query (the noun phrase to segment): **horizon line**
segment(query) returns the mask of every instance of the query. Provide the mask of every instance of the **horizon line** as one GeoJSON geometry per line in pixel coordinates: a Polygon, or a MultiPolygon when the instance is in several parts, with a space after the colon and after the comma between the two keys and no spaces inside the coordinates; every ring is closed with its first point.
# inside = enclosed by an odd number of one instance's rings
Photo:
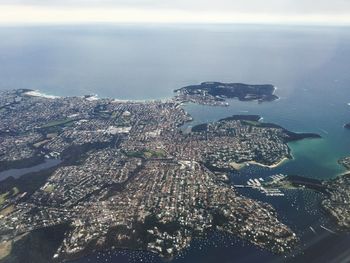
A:
{"type": "Polygon", "coordinates": [[[202,12],[204,11],[191,12],[182,10],[164,9],[153,9],[107,8],[57,8],[7,5],[0,5],[0,26],[23,25],[66,25],[106,23],[113,24],[206,24],[244,24],[267,25],[290,25],[313,26],[350,26],[350,15],[308,14],[298,14],[294,15],[257,13],[212,12],[202,12]]]}

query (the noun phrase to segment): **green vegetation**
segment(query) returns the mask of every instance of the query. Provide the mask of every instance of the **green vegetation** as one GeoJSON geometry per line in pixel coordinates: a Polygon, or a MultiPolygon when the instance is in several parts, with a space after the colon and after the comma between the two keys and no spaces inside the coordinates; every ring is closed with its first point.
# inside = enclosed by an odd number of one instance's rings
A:
{"type": "Polygon", "coordinates": [[[166,155],[165,151],[161,149],[157,150],[154,150],[144,149],[140,151],[133,151],[125,152],[125,155],[129,157],[142,158],[150,159],[151,158],[165,158],[166,156],[166,155]]]}
{"type": "Polygon", "coordinates": [[[57,126],[64,126],[69,124],[75,121],[76,120],[74,120],[67,118],[65,119],[59,120],[55,120],[50,122],[46,124],[41,127],[42,129],[49,128],[57,126]]]}
{"type": "Polygon", "coordinates": [[[53,262],[52,258],[64,238],[65,234],[69,229],[69,224],[62,224],[60,225],[54,226],[35,230],[26,235],[21,236],[21,238],[14,242],[6,251],[9,252],[1,261],[3,263],[28,262],[42,263],[53,262]]]}
{"type": "Polygon", "coordinates": [[[118,117],[118,113],[119,112],[115,111],[111,114],[111,118],[112,118],[114,119],[118,117]]]}
{"type": "MultiPolygon", "coordinates": [[[[15,209],[14,205],[11,205],[7,207],[0,211],[0,217],[2,216],[6,216],[14,211],[14,207],[15,209]]],[[[1,255],[0,257],[1,259],[1,255]]]]}
{"type": "Polygon", "coordinates": [[[46,137],[49,139],[55,138],[55,137],[59,135],[56,133],[49,133],[45,135],[47,136],[46,137]]]}
{"type": "Polygon", "coordinates": [[[245,120],[240,122],[242,122],[242,124],[253,126],[258,126],[256,127],[261,126],[261,122],[257,121],[253,121],[245,120]]]}
{"type": "MultiPolygon", "coordinates": [[[[55,120],[47,123],[40,127],[42,128],[39,128],[47,134],[57,134],[61,133],[63,128],[66,127],[72,126],[73,124],[76,120],[75,120],[67,118],[65,119],[59,120],[55,120]]],[[[47,136],[47,138],[51,138],[49,137],[47,136]]]]}
{"type": "Polygon", "coordinates": [[[1,194],[0,195],[0,206],[1,206],[5,203],[7,199],[16,195],[20,192],[18,188],[17,187],[13,187],[12,189],[1,194]]]}
{"type": "Polygon", "coordinates": [[[50,141],[49,139],[45,139],[47,140],[43,140],[32,145],[34,146],[32,147],[39,148],[43,145],[50,141]]]}
{"type": "Polygon", "coordinates": [[[10,241],[4,241],[0,243],[0,260],[4,259],[5,258],[9,255],[10,255],[12,247],[12,242],[10,241]]]}
{"type": "Polygon", "coordinates": [[[50,185],[47,185],[44,189],[45,192],[49,193],[53,192],[54,188],[54,185],[48,184],[50,185]]]}
{"type": "Polygon", "coordinates": [[[147,158],[162,158],[166,157],[166,155],[165,151],[160,149],[161,150],[152,151],[154,150],[148,150],[144,152],[144,156],[147,158]]]}
{"type": "Polygon", "coordinates": [[[18,188],[17,187],[13,187],[12,190],[12,195],[14,196],[18,194],[20,192],[18,188]]]}
{"type": "Polygon", "coordinates": [[[275,182],[266,182],[262,185],[266,188],[274,188],[293,189],[306,188],[327,194],[327,186],[323,184],[323,182],[319,180],[295,175],[288,175],[287,177],[279,181],[275,182]]]}
{"type": "Polygon", "coordinates": [[[0,195],[0,206],[2,206],[5,202],[9,196],[9,192],[7,192],[0,195]]]}
{"type": "Polygon", "coordinates": [[[298,187],[294,186],[290,181],[286,180],[282,180],[278,182],[268,182],[263,184],[264,187],[267,188],[280,188],[292,190],[293,189],[298,189],[298,187]]]}
{"type": "Polygon", "coordinates": [[[208,129],[208,124],[206,123],[202,124],[200,124],[195,126],[191,128],[191,132],[206,132],[208,129]]]}

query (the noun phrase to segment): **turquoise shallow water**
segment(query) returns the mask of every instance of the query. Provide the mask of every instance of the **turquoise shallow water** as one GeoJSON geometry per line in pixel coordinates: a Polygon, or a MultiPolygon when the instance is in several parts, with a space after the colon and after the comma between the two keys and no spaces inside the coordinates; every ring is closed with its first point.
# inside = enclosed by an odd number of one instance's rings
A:
{"type": "MultiPolygon", "coordinates": [[[[242,102],[235,100],[230,100],[230,107],[212,107],[190,104],[184,108],[192,115],[195,121],[189,125],[197,124],[202,122],[213,121],[235,114],[257,114],[262,116],[264,122],[272,122],[280,125],[292,131],[299,132],[311,132],[320,134],[322,139],[307,139],[289,144],[294,159],[285,163],[276,169],[276,172],[283,172],[291,174],[295,174],[322,179],[334,177],[344,172],[344,168],[337,163],[339,159],[350,154],[350,131],[343,128],[343,126],[350,117],[350,106],[346,104],[345,96],[333,97],[327,95],[331,90],[325,90],[326,94],[316,95],[320,86],[316,86],[311,89],[299,92],[292,93],[287,97],[283,97],[276,102],[259,104],[255,102],[242,102]]],[[[348,90],[344,88],[343,95],[348,94],[348,90]]]]}
{"type": "Polygon", "coordinates": [[[282,167],[291,173],[295,173],[310,177],[321,179],[325,179],[329,177],[334,177],[346,171],[337,161],[339,156],[335,154],[337,150],[331,148],[336,148],[324,139],[320,140],[307,140],[296,142],[290,143],[289,145],[292,151],[294,159],[282,167]]]}
{"type": "MultiPolygon", "coordinates": [[[[174,89],[204,81],[240,82],[257,84],[268,83],[276,85],[280,100],[271,103],[241,102],[232,99],[229,107],[208,107],[197,105],[186,105],[186,110],[192,114],[196,123],[212,121],[235,114],[260,114],[265,122],[273,122],[293,131],[319,133],[324,138],[317,140],[306,140],[290,144],[294,159],[273,170],[256,167],[250,167],[232,175],[233,182],[241,182],[259,176],[268,176],[275,173],[297,174],[321,179],[334,177],[343,172],[343,168],[336,164],[338,159],[350,154],[350,131],[343,128],[344,123],[350,122],[350,73],[350,32],[348,27],[296,27],[228,25],[178,26],[137,26],[127,25],[121,26],[71,26],[10,28],[0,27],[0,89],[28,88],[37,89],[50,94],[65,96],[88,94],[98,94],[102,97],[111,97],[123,99],[149,99],[170,97],[174,89]]],[[[254,192],[242,192],[242,194],[270,203],[275,207],[282,221],[287,223],[298,232],[307,248],[303,257],[296,258],[293,262],[339,262],[339,256],[346,257],[349,253],[348,246],[350,239],[348,235],[330,236],[320,228],[320,224],[333,225],[326,220],[318,205],[319,198],[311,193],[293,192],[281,199],[267,198],[254,192]],[[308,228],[313,225],[318,234],[314,237],[308,228]]],[[[272,255],[231,237],[212,234],[206,241],[198,241],[181,257],[174,262],[286,262],[285,258],[272,255]]],[[[114,251],[94,254],[77,262],[118,262],[148,260],[156,262],[161,260],[146,253],[114,251]]]]}

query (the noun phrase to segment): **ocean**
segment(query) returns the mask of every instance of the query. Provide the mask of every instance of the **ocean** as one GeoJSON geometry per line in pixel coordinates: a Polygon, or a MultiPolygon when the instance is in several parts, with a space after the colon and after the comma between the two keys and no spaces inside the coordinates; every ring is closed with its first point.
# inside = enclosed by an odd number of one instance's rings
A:
{"type": "MultiPolygon", "coordinates": [[[[339,158],[350,155],[350,131],[343,128],[344,123],[350,122],[350,73],[350,30],[346,27],[263,26],[253,25],[90,25],[86,26],[54,26],[0,27],[0,90],[23,88],[37,89],[45,93],[60,96],[77,96],[87,94],[97,94],[101,97],[110,97],[122,99],[162,99],[172,97],[174,89],[206,81],[237,82],[256,84],[272,84],[276,86],[279,100],[271,103],[243,102],[230,100],[230,107],[212,107],[189,104],[184,107],[195,119],[190,125],[216,120],[235,114],[257,114],[262,116],[264,122],[273,122],[293,131],[319,133],[323,138],[289,143],[294,159],[274,169],[251,166],[230,175],[233,183],[244,182],[250,178],[265,177],[278,173],[299,175],[320,179],[334,178],[345,171],[337,162],[339,158]]],[[[280,215],[280,219],[288,224],[301,236],[303,254],[287,258],[272,255],[233,237],[211,232],[205,240],[195,240],[190,248],[173,262],[284,262],[288,260],[294,262],[347,262],[350,252],[346,249],[350,241],[348,234],[334,235],[322,229],[321,224],[334,230],[334,226],[319,208],[320,196],[310,191],[287,191],[285,197],[266,197],[254,191],[241,190],[242,194],[272,204],[280,215]],[[311,233],[310,226],[314,228],[317,234],[311,233]]],[[[125,251],[113,251],[91,255],[77,262],[118,262],[161,261],[149,253],[125,251]]]]}

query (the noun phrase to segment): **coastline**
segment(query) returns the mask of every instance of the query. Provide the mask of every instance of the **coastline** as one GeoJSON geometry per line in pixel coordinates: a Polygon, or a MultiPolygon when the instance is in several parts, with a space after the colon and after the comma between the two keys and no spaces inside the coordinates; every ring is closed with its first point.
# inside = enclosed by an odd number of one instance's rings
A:
{"type": "MultiPolygon", "coordinates": [[[[282,165],[287,161],[295,159],[291,153],[291,158],[285,157],[279,161],[273,164],[269,165],[263,164],[255,161],[251,161],[240,163],[233,163],[235,162],[229,163],[231,167],[236,170],[240,170],[249,165],[255,165],[272,169],[276,168],[282,165]]],[[[145,103],[157,101],[168,102],[174,101],[174,97],[168,97],[161,99],[125,99],[111,98],[113,103],[145,103]]],[[[62,98],[62,96],[50,95],[37,89],[35,90],[30,90],[23,93],[24,95],[37,97],[41,97],[49,99],[53,99],[62,98]]],[[[90,101],[99,100],[104,99],[95,94],[85,98],[90,101]]],[[[274,85],[273,95],[275,94],[278,88],[274,85]]],[[[259,122],[263,121],[264,117],[259,116],[259,122]]],[[[188,103],[178,103],[182,106],[186,106],[188,103]]],[[[345,172],[340,175],[347,174],[347,172],[345,172]]],[[[237,100],[236,98],[231,100],[237,100]]]]}
{"type": "Polygon", "coordinates": [[[271,169],[276,168],[280,166],[285,162],[290,160],[292,160],[286,157],[285,157],[283,158],[278,162],[271,165],[267,165],[261,164],[257,162],[253,161],[249,162],[251,164],[258,165],[264,167],[270,168],[271,169]]]}
{"type": "Polygon", "coordinates": [[[240,170],[248,165],[255,165],[268,168],[271,169],[277,168],[278,167],[287,161],[289,161],[294,158],[292,157],[291,159],[286,157],[285,157],[280,160],[280,161],[275,163],[271,165],[262,164],[258,162],[254,161],[251,161],[240,163],[231,162],[230,165],[230,166],[236,170],[240,170]]]}
{"type": "MultiPolygon", "coordinates": [[[[237,109],[248,110],[237,114],[260,114],[265,117],[264,121],[278,124],[291,130],[311,130],[315,127],[321,127],[331,131],[326,137],[322,131],[318,131],[330,145],[329,153],[322,156],[324,147],[318,147],[318,143],[298,142],[294,151],[294,144],[288,143],[293,152],[294,157],[278,165],[283,155],[271,162],[265,164],[275,164],[277,168],[270,169],[261,164],[247,166],[234,175],[238,182],[260,176],[266,181],[265,177],[279,173],[321,177],[319,170],[324,169],[324,173],[331,171],[327,156],[343,155],[344,149],[350,144],[345,139],[350,133],[341,130],[343,124],[340,119],[349,112],[350,102],[347,77],[343,75],[343,66],[347,64],[345,56],[349,48],[346,44],[346,30],[324,26],[291,28],[287,26],[228,25],[178,26],[126,25],[118,26],[108,25],[86,26],[82,25],[71,30],[62,27],[54,28],[51,35],[50,28],[28,28],[21,37],[23,41],[31,45],[11,45],[17,38],[12,36],[22,29],[4,30],[7,37],[4,51],[22,49],[17,52],[20,56],[4,56],[4,61],[9,59],[10,64],[3,79],[4,86],[16,85],[25,87],[32,79],[44,93],[56,95],[50,85],[57,85],[56,80],[64,86],[57,95],[65,96],[74,93],[78,96],[92,91],[118,97],[123,96],[125,103],[144,102],[133,98],[163,94],[163,89],[169,89],[168,97],[172,96],[171,87],[185,81],[192,82],[208,75],[215,79],[238,77],[251,82],[262,79],[277,81],[276,94],[281,96],[271,105],[256,105],[257,101],[240,103],[237,99],[231,99],[229,109],[210,108],[204,105],[194,109],[185,107],[198,124],[226,117],[227,112],[235,113],[237,109]],[[30,62],[36,46],[46,50],[39,58],[42,65],[32,64],[29,72],[22,71],[21,58],[30,62]],[[199,37],[202,41],[201,48],[192,50],[194,56],[201,55],[199,59],[186,59],[186,55],[197,43],[199,37]],[[147,54],[147,43],[154,38],[160,40],[153,43],[152,49],[160,51],[154,56],[147,54]],[[333,56],[324,62],[325,66],[314,68],[327,50],[333,56]],[[62,59],[53,60],[49,53],[53,51],[61,55],[62,59]],[[220,63],[204,63],[198,68],[198,61],[210,61],[211,58],[220,63]],[[94,71],[95,63],[82,63],[78,60],[93,62],[100,62],[99,68],[94,71]],[[300,63],[294,56],[306,58],[310,63],[300,63]],[[53,78],[52,71],[55,67],[62,70],[53,78]],[[342,107],[337,104],[345,98],[349,104],[342,107]],[[130,86],[130,92],[125,92],[119,86],[130,86]],[[251,40],[259,36],[264,38],[256,43],[251,40]],[[148,57],[157,61],[150,67],[148,57]],[[175,46],[179,47],[178,52],[169,52],[175,46]],[[40,43],[36,43],[35,35],[40,35],[40,43]],[[129,58],[128,50],[133,50],[134,54],[129,58]],[[272,57],[277,54],[281,55],[276,61],[272,57]],[[331,95],[326,91],[335,86],[331,95]],[[125,60],[132,70],[125,68],[125,60]],[[89,57],[80,56],[88,51],[89,57]],[[172,63],[177,70],[169,69],[172,63]],[[79,51],[79,43],[85,45],[79,51]],[[86,92],[78,90],[83,89],[89,86],[86,92]],[[284,68],[277,64],[286,64],[284,68]],[[186,38],[186,45],[181,44],[186,38]],[[288,73],[288,68],[294,71],[288,73]],[[213,52],[199,52],[204,50],[213,52]],[[72,61],[71,54],[76,61],[72,61]]],[[[200,239],[175,261],[179,263],[201,262],[202,263],[246,260],[259,262],[280,261],[300,262],[309,260],[322,261],[334,257],[341,257],[341,248],[348,245],[337,235],[333,235],[321,229],[318,223],[321,216],[314,207],[315,200],[317,196],[286,191],[286,197],[268,197],[249,189],[237,189],[241,193],[270,203],[286,224],[293,223],[292,229],[298,229],[306,240],[300,249],[300,254],[287,257],[273,255],[248,244],[244,241],[237,242],[226,236],[215,235],[200,239]]],[[[93,256],[73,263],[95,262],[154,261],[153,263],[164,263],[165,260],[151,258],[147,255],[137,256],[132,249],[129,255],[112,251],[92,252],[93,256]]],[[[344,170],[336,174],[347,174],[344,170]]]]}
{"type": "Polygon", "coordinates": [[[50,99],[55,99],[60,98],[62,97],[58,96],[46,94],[38,90],[30,90],[32,91],[27,91],[23,93],[25,95],[35,97],[40,97],[50,99]]]}
{"type": "MultiPolygon", "coordinates": [[[[98,94],[95,94],[91,95],[82,95],[77,97],[85,98],[89,101],[94,101],[106,99],[111,99],[112,101],[110,102],[115,103],[143,103],[162,102],[166,103],[167,102],[171,102],[175,101],[173,97],[164,97],[157,99],[121,99],[113,97],[101,97],[100,98],[98,94]]],[[[22,93],[24,95],[28,96],[45,98],[49,99],[53,99],[64,98],[68,96],[61,96],[48,94],[38,89],[34,90],[28,90],[22,93]]]]}

